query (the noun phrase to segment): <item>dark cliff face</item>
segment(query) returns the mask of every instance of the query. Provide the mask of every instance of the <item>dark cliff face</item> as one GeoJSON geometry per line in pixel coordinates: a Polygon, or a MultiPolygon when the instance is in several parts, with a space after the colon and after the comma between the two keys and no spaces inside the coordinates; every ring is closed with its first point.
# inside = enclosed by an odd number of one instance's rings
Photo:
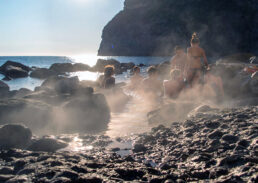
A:
{"type": "Polygon", "coordinates": [[[173,49],[175,45],[180,45],[185,47],[189,46],[190,39],[193,32],[197,32],[201,41],[201,45],[206,51],[209,56],[218,55],[216,56],[240,52],[249,52],[258,53],[258,6],[257,0],[167,0],[125,0],[125,8],[115,16],[105,27],[103,31],[101,43],[98,54],[103,55],[132,56],[149,56],[153,55],[160,56],[173,54],[173,49]]]}

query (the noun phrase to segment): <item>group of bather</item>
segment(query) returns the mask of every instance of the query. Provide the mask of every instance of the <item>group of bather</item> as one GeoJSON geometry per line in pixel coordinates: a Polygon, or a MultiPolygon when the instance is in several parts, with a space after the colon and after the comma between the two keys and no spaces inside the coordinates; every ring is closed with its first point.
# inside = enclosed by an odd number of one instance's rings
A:
{"type": "MultiPolygon", "coordinates": [[[[202,95],[220,100],[223,98],[224,94],[223,86],[221,78],[211,73],[211,68],[209,67],[205,52],[199,45],[200,41],[195,32],[190,40],[191,46],[187,50],[186,54],[183,47],[177,46],[174,48],[175,54],[171,59],[170,70],[170,79],[162,81],[158,71],[157,67],[151,65],[147,70],[147,78],[141,77],[141,71],[140,67],[136,66],[133,69],[133,74],[130,79],[129,89],[144,91],[142,92],[146,93],[150,93],[159,97],[164,96],[168,98],[174,99],[178,98],[180,94],[192,88],[198,88],[198,95],[202,95]]],[[[114,70],[114,66],[107,66],[104,71],[104,75],[99,79],[101,88],[111,88],[115,86],[114,70]]]]}

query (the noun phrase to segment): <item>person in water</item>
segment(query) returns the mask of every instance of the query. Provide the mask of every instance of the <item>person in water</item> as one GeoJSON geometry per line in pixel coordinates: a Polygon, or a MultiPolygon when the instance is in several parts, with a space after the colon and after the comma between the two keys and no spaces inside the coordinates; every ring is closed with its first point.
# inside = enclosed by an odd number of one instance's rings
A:
{"type": "Polygon", "coordinates": [[[115,78],[113,77],[114,73],[114,66],[110,65],[106,65],[108,66],[105,66],[104,71],[104,75],[100,76],[99,81],[101,89],[102,88],[106,89],[113,88],[115,85],[115,78]]]}
{"type": "Polygon", "coordinates": [[[174,50],[175,50],[175,56],[171,59],[170,63],[171,61],[171,67],[172,71],[174,69],[178,69],[182,71],[181,73],[182,75],[185,69],[185,66],[187,61],[187,57],[186,53],[185,53],[183,48],[179,46],[176,46],[174,50]]]}
{"type": "Polygon", "coordinates": [[[163,83],[165,96],[166,96],[170,98],[177,98],[184,86],[184,83],[182,75],[182,70],[178,69],[172,69],[170,73],[171,79],[169,80],[165,80],[163,83]]]}
{"type": "Polygon", "coordinates": [[[143,90],[148,93],[151,93],[157,96],[162,96],[163,94],[162,87],[163,89],[162,84],[162,83],[158,78],[158,73],[156,67],[152,66],[151,66],[147,69],[148,77],[143,80],[142,83],[143,90]]]}
{"type": "Polygon", "coordinates": [[[202,81],[203,77],[203,72],[204,70],[201,59],[202,60],[203,58],[204,64],[208,69],[208,63],[206,55],[204,50],[200,47],[199,48],[200,41],[196,33],[193,33],[191,40],[191,48],[190,46],[187,50],[187,68],[186,66],[187,80],[188,82],[192,83],[196,81],[202,81]]]}
{"type": "Polygon", "coordinates": [[[136,66],[134,66],[133,71],[133,75],[130,79],[130,89],[134,89],[138,88],[143,79],[143,78],[140,74],[140,67],[136,66]]]}

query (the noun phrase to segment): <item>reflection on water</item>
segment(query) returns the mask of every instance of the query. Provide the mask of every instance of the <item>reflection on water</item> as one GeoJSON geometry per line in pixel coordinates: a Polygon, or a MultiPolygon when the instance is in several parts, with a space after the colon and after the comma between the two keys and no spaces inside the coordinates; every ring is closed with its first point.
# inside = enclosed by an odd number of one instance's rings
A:
{"type": "Polygon", "coordinates": [[[86,145],[84,144],[82,139],[78,137],[78,134],[76,134],[76,136],[75,134],[73,138],[72,136],[72,140],[66,148],[60,150],[62,151],[66,151],[81,152],[88,151],[93,149],[93,146],[91,145],[86,145]]]}
{"type": "Polygon", "coordinates": [[[71,78],[72,77],[74,76],[78,76],[78,77],[80,81],[85,80],[96,81],[96,80],[100,75],[100,73],[96,72],[83,71],[81,72],[76,72],[70,73],[71,78]]]}
{"type": "Polygon", "coordinates": [[[132,98],[126,105],[123,112],[117,113],[112,113],[111,116],[111,121],[110,121],[106,135],[113,137],[127,136],[131,135],[145,132],[150,130],[150,126],[148,125],[147,116],[146,114],[150,111],[150,106],[148,106],[144,103],[142,99],[136,95],[135,94],[132,98]]]}

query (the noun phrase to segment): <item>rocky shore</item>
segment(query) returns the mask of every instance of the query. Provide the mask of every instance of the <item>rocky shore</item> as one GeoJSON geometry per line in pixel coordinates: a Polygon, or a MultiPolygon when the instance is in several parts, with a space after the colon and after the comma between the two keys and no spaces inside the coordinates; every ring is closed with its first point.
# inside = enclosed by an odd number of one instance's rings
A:
{"type": "MultiPolygon", "coordinates": [[[[229,109],[218,109],[207,106],[201,106],[190,113],[189,118],[184,121],[172,123],[170,127],[165,127],[161,125],[152,129],[151,132],[124,138],[112,139],[106,136],[86,135],[82,135],[76,136],[76,142],[80,141],[80,147],[88,147],[83,150],[62,149],[56,152],[43,152],[50,150],[43,147],[49,143],[38,143],[38,149],[40,146],[42,151],[33,151],[16,149],[0,150],[0,181],[9,183],[18,182],[120,182],[128,181],[131,182],[180,182],[203,181],[208,180],[214,182],[257,182],[258,157],[258,123],[257,119],[258,107],[248,107],[229,109]],[[129,143],[129,146],[122,146],[129,143]]],[[[55,137],[53,141],[62,141],[70,146],[74,148],[75,138],[68,135],[60,135],[55,137]]],[[[61,148],[65,146],[58,146],[61,148]]]]}

